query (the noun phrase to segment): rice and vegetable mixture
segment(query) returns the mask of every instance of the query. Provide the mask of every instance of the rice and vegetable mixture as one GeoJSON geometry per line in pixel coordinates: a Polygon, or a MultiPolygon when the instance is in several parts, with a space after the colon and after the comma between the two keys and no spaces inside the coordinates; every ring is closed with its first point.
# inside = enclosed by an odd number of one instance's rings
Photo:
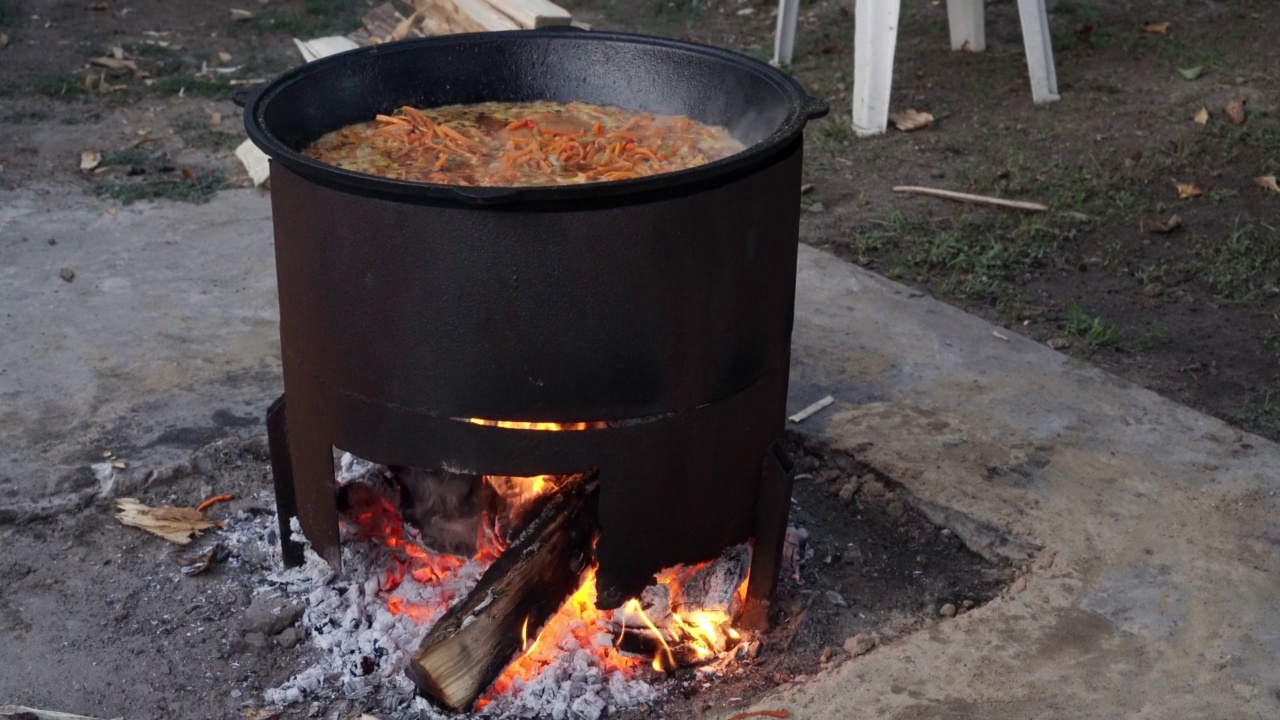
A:
{"type": "Polygon", "coordinates": [[[704,125],[684,116],[668,116],[584,103],[529,102],[525,103],[492,102],[470,105],[456,105],[420,110],[406,106],[389,115],[378,115],[374,121],[351,125],[325,135],[303,151],[308,157],[349,170],[408,181],[475,186],[546,186],[632,179],[694,167],[738,153],[745,148],[723,127],[704,125]]]}

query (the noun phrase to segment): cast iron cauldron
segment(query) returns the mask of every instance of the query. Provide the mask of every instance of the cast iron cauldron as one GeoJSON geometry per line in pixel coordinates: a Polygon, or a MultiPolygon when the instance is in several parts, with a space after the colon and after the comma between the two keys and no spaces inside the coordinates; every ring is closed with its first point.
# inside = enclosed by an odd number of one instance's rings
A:
{"type": "Polygon", "coordinates": [[[602,606],[641,588],[649,573],[677,562],[705,559],[760,532],[757,504],[762,459],[782,432],[793,308],[803,126],[828,110],[788,76],[761,62],[721,49],[644,36],[563,29],[456,35],[358,49],[295,68],[246,100],[248,136],[273,159],[271,177],[290,453],[302,527],[316,549],[338,563],[331,446],[378,462],[472,473],[526,475],[601,470],[599,559],[602,606]],[[317,163],[298,151],[328,131],[409,105],[423,107],[494,100],[586,102],[683,115],[729,128],[749,149],[700,168],[620,182],[537,188],[469,188],[376,178],[317,163]],[[465,419],[560,422],[608,421],[607,428],[577,432],[538,432],[472,424],[465,419]]]}

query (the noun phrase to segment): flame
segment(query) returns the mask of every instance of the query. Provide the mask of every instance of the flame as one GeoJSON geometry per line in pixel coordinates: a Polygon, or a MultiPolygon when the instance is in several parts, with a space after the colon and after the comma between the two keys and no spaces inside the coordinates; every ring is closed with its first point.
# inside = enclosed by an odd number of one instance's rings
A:
{"type": "MultiPolygon", "coordinates": [[[[637,619],[656,637],[659,646],[650,660],[623,652],[619,647],[627,630],[624,619],[619,631],[613,612],[596,609],[596,568],[587,570],[579,587],[531,639],[529,615],[522,621],[520,655],[507,667],[475,707],[480,710],[501,694],[514,692],[568,652],[585,651],[592,656],[602,672],[631,674],[647,664],[656,672],[670,672],[683,663],[712,661],[739,643],[743,636],[732,626],[732,620],[745,601],[748,579],[744,579],[734,592],[730,607],[677,611],[681,604],[681,589],[693,575],[710,563],[672,568],[658,574],[656,580],[667,588],[671,611],[660,618],[651,617],[636,598],[627,601],[620,612],[637,619]]],[[[443,583],[467,564],[466,558],[430,552],[417,543],[416,535],[407,537],[403,519],[392,501],[380,492],[361,493],[351,509],[359,531],[365,539],[385,545],[391,552],[380,589],[389,613],[420,623],[432,623],[448,608],[449,598],[432,605],[409,602],[393,594],[408,577],[421,584],[443,583]]],[[[515,512],[534,499],[555,491],[568,476],[541,475],[529,477],[483,476],[515,512]]],[[[487,517],[478,530],[476,562],[490,564],[507,549],[498,521],[487,517]]]]}
{"type": "Polygon", "coordinates": [[[533,421],[519,421],[495,420],[476,418],[467,418],[466,421],[472,424],[508,429],[542,431],[579,431],[606,428],[608,422],[600,421],[566,423],[533,421]]]}

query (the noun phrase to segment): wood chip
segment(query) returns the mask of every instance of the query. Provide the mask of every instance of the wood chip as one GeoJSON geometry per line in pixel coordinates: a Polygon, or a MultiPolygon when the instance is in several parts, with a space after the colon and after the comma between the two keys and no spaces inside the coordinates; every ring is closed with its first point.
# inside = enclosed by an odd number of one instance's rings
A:
{"type": "Polygon", "coordinates": [[[267,181],[270,175],[270,158],[264,153],[250,140],[245,140],[235,149],[235,155],[242,163],[253,182],[255,186],[261,186],[267,181]]]}
{"type": "Polygon", "coordinates": [[[1145,222],[1145,229],[1149,232],[1160,234],[1167,234],[1182,226],[1182,221],[1179,215],[1174,214],[1165,222],[1153,221],[1145,222]]]}
{"type": "Polygon", "coordinates": [[[176,508],[168,506],[153,508],[131,498],[121,498],[114,501],[117,508],[117,520],[125,525],[139,528],[174,543],[184,545],[206,530],[217,526],[215,522],[209,520],[194,508],[176,508]]]}
{"type": "Polygon", "coordinates": [[[254,16],[253,12],[243,9],[236,9],[234,8],[229,10],[229,14],[231,22],[241,22],[251,20],[254,16]]]}
{"type": "Polygon", "coordinates": [[[1175,181],[1175,185],[1177,189],[1179,199],[1188,199],[1203,196],[1206,192],[1194,183],[1184,183],[1175,181]]]}
{"type": "Polygon", "coordinates": [[[1167,34],[1170,24],[1169,22],[1147,22],[1142,25],[1142,30],[1147,33],[1163,35],[1167,34]]]}
{"type": "Polygon", "coordinates": [[[109,9],[108,3],[98,1],[100,2],[92,2],[88,4],[87,9],[94,11],[105,11],[109,9]]]}
{"type": "Polygon", "coordinates": [[[789,420],[794,423],[800,423],[812,416],[818,412],[834,403],[833,396],[828,395],[789,417],[789,420]]]}
{"type": "Polygon", "coordinates": [[[1192,119],[1195,123],[1203,125],[1207,124],[1210,118],[1210,114],[1207,107],[1202,107],[1192,119]]]}
{"type": "Polygon", "coordinates": [[[1276,193],[1280,193],[1280,185],[1277,184],[1277,176],[1262,176],[1253,178],[1254,184],[1262,189],[1271,191],[1276,193]]]}
{"type": "Polygon", "coordinates": [[[96,150],[83,150],[80,155],[80,169],[83,171],[89,171],[94,169],[100,164],[102,157],[101,153],[96,150]]]}
{"type": "Polygon", "coordinates": [[[1246,120],[1246,110],[1247,98],[1243,97],[1232,100],[1227,103],[1224,109],[1224,115],[1229,122],[1235,125],[1242,125],[1246,120]]]}
{"type": "Polygon", "coordinates": [[[126,60],[110,56],[90,58],[89,64],[113,70],[128,70],[136,73],[139,69],[133,60],[126,60]]]}
{"type": "Polygon", "coordinates": [[[924,128],[934,122],[935,118],[931,113],[918,111],[914,109],[910,108],[902,112],[890,114],[889,118],[900,131],[909,132],[924,128]]]}

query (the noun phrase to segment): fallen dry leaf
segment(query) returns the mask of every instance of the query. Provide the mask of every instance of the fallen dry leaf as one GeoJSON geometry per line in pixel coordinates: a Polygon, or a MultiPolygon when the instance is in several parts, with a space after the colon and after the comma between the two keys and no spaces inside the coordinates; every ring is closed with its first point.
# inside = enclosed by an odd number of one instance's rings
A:
{"type": "Polygon", "coordinates": [[[253,708],[248,708],[245,712],[245,720],[277,720],[283,714],[283,710],[277,710],[253,708]]]}
{"type": "Polygon", "coordinates": [[[1207,107],[1202,107],[1193,118],[1195,123],[1203,125],[1207,124],[1210,118],[1210,114],[1207,107]]]}
{"type": "Polygon", "coordinates": [[[1263,189],[1271,191],[1276,193],[1280,193],[1280,185],[1277,184],[1277,176],[1261,176],[1253,179],[1254,184],[1263,189]]]}
{"type": "Polygon", "coordinates": [[[218,112],[215,112],[210,115],[209,125],[215,127],[221,124],[223,118],[222,114],[218,112]]]}
{"type": "Polygon", "coordinates": [[[906,132],[917,130],[926,127],[936,119],[931,113],[918,111],[912,108],[910,108],[902,112],[890,114],[889,118],[899,130],[906,132]]]}
{"type": "Polygon", "coordinates": [[[1168,220],[1164,222],[1153,221],[1145,223],[1147,231],[1160,234],[1168,234],[1182,225],[1182,219],[1176,214],[1171,216],[1168,220]]]}
{"type": "Polygon", "coordinates": [[[1175,181],[1179,199],[1186,199],[1198,197],[1204,195],[1204,190],[1193,183],[1183,183],[1175,181]]]}
{"type": "Polygon", "coordinates": [[[92,11],[105,11],[109,9],[108,3],[104,2],[92,2],[86,7],[92,11]]]}
{"type": "Polygon", "coordinates": [[[100,164],[102,157],[101,153],[96,150],[83,150],[80,155],[80,169],[83,171],[89,171],[94,169],[100,164]]]}
{"type": "Polygon", "coordinates": [[[229,10],[230,20],[234,22],[245,21],[252,19],[254,16],[252,12],[242,9],[233,9],[235,8],[229,10]]]}
{"type": "Polygon", "coordinates": [[[1178,71],[1186,80],[1191,81],[1195,80],[1203,74],[1204,66],[1193,66],[1195,67],[1183,68],[1179,68],[1178,71]]]}
{"type": "Polygon", "coordinates": [[[1142,25],[1142,30],[1147,33],[1163,35],[1167,34],[1170,24],[1169,22],[1147,22],[1142,25]]]}
{"type": "Polygon", "coordinates": [[[147,506],[131,498],[120,498],[115,501],[117,509],[116,519],[125,525],[142,529],[174,543],[184,545],[189,543],[193,536],[197,536],[206,530],[217,526],[215,522],[209,520],[194,508],[177,508],[166,506],[155,508],[147,506]]]}
{"type": "Polygon", "coordinates": [[[1076,35],[1080,42],[1086,43],[1090,41],[1095,28],[1093,24],[1086,23],[1078,26],[1076,30],[1076,35]]]}
{"type": "Polygon", "coordinates": [[[186,166],[182,166],[180,169],[182,175],[186,180],[190,181],[194,181],[196,178],[196,174],[190,167],[186,166]]]}
{"type": "Polygon", "coordinates": [[[139,71],[134,61],[108,56],[99,57],[91,58],[89,62],[94,65],[112,70],[129,70],[135,72],[139,71]]]}
{"type": "Polygon", "coordinates": [[[1224,111],[1225,115],[1228,121],[1236,125],[1240,125],[1244,123],[1246,118],[1245,109],[1247,98],[1243,97],[1232,100],[1226,104],[1224,111]]]}

